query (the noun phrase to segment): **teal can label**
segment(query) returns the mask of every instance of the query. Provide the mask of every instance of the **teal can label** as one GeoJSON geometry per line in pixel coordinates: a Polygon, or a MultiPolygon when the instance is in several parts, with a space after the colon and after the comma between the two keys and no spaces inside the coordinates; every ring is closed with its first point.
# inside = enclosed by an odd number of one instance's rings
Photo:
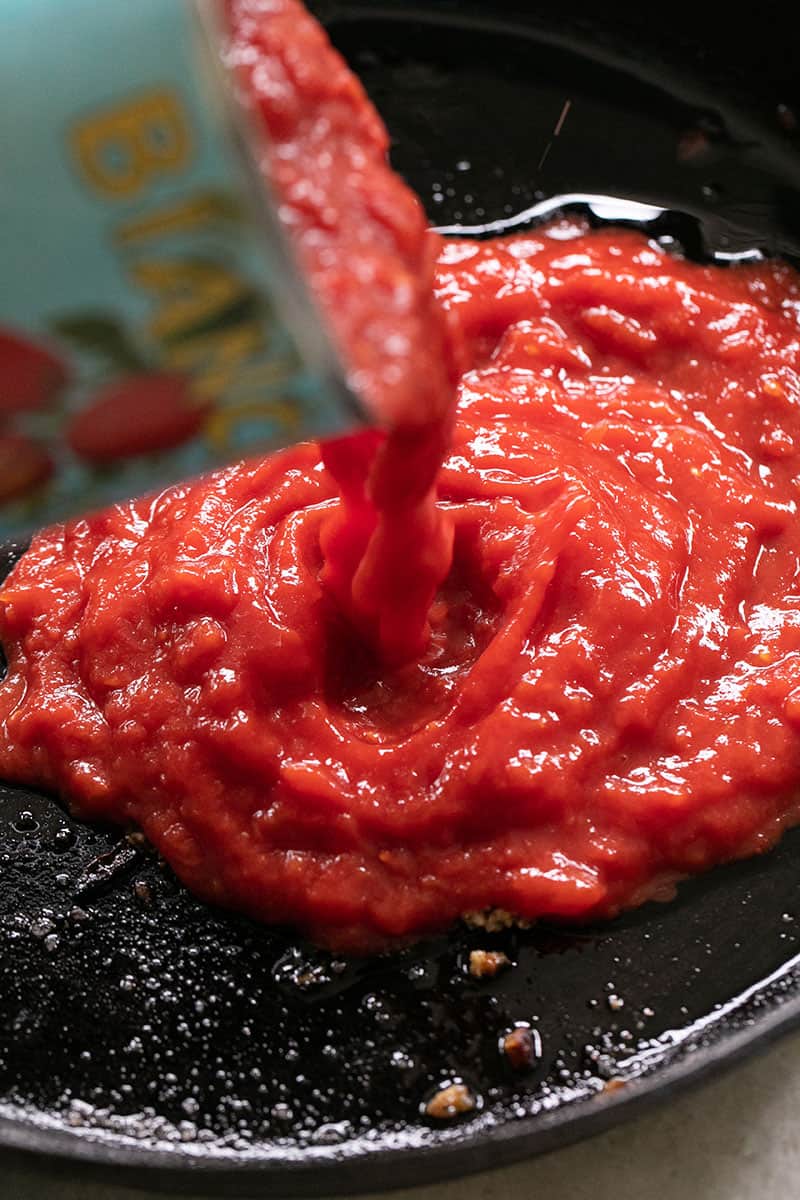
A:
{"type": "Polygon", "coordinates": [[[5,537],[208,471],[222,464],[308,438],[322,438],[351,429],[361,419],[290,256],[245,146],[252,132],[237,123],[234,100],[214,53],[212,26],[193,2],[160,0],[97,4],[97,0],[1,0],[0,76],[5,82],[0,118],[0,262],[0,536],[5,537]]]}

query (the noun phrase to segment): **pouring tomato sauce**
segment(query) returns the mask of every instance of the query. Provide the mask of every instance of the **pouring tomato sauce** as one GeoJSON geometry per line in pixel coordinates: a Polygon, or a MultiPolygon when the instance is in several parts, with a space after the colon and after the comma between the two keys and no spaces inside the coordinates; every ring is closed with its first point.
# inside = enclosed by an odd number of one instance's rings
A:
{"type": "Polygon", "coordinates": [[[436,477],[449,440],[460,362],[458,330],[434,295],[434,269],[441,240],[430,230],[420,201],[387,165],[388,135],[358,80],[331,47],[323,30],[296,0],[224,0],[232,33],[227,64],[240,78],[243,95],[268,135],[270,182],[280,200],[280,214],[316,298],[336,336],[353,387],[385,430],[325,444],[322,459],[338,486],[342,503],[321,530],[324,584],[341,609],[387,661],[404,661],[424,650],[429,606],[450,565],[453,529],[444,510],[436,504],[436,477]]]}
{"type": "Polygon", "coordinates": [[[385,167],[385,135],[363,93],[315,26],[291,0],[231,2],[232,59],[271,133],[272,177],[301,256],[359,390],[382,416],[383,429],[323,448],[308,444],[39,534],[0,591],[0,629],[10,668],[0,691],[0,774],[54,790],[82,817],[137,825],[194,892],[267,921],[289,923],[334,949],[362,952],[446,926],[462,914],[501,910],[518,918],[598,918],[670,893],[677,878],[768,847],[800,814],[800,278],[780,263],[725,269],[686,262],[631,231],[592,231],[574,220],[506,240],[438,242],[427,230],[417,203],[385,167]]]}

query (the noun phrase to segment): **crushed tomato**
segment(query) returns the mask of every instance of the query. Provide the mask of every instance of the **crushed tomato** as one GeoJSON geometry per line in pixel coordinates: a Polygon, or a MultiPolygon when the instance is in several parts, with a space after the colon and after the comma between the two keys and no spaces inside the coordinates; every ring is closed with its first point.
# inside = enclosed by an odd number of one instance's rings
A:
{"type": "MultiPolygon", "coordinates": [[[[140,826],[184,882],[201,896],[269,921],[289,922],[335,949],[362,951],[445,926],[463,912],[497,907],[522,917],[596,918],[668,893],[677,877],[768,847],[800,814],[800,280],[789,268],[775,263],[729,269],[688,263],[629,231],[590,231],[575,221],[495,242],[431,241],[413,203],[399,225],[392,214],[390,178],[378,164],[385,147],[366,100],[335,58],[322,78],[287,49],[265,48],[277,73],[259,99],[277,147],[310,130],[303,97],[329,107],[329,123],[361,121],[367,141],[361,180],[381,182],[380,220],[360,249],[408,303],[387,430],[323,451],[308,444],[39,534],[0,591],[0,630],[10,669],[0,692],[0,775],[56,790],[78,815],[140,826]],[[455,421],[448,398],[459,375],[455,421]]],[[[314,281],[351,367],[365,344],[363,299],[333,273],[314,281]]],[[[230,4],[244,40],[260,38],[257,13],[298,15],[290,0],[230,4]]],[[[301,232],[312,277],[356,235],[329,210],[333,256],[315,261],[314,216],[301,232]]],[[[381,367],[369,351],[362,380],[381,367]]]]}

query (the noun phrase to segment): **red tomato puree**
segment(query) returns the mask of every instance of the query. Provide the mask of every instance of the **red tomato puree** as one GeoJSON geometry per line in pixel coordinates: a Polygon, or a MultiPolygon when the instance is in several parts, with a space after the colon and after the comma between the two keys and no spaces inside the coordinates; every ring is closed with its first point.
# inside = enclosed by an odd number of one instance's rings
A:
{"type": "Polygon", "coordinates": [[[280,214],[312,288],[338,340],[353,387],[385,429],[325,445],[322,459],[338,486],[342,502],[321,529],[324,586],[365,637],[379,648],[384,661],[403,661],[425,650],[428,609],[452,559],[452,525],[436,502],[436,477],[449,441],[460,362],[458,330],[434,295],[434,272],[440,241],[430,230],[421,203],[387,165],[388,135],[361,85],[298,0],[223,0],[232,34],[228,62],[241,80],[243,93],[268,134],[270,182],[280,200],[280,214]]]}
{"type": "MultiPolygon", "coordinates": [[[[386,429],[323,450],[307,444],[38,535],[0,592],[0,629],[10,671],[0,690],[0,775],[58,791],[78,815],[140,826],[190,889],[267,921],[289,922],[331,948],[362,951],[445,926],[464,913],[498,908],[519,917],[597,918],[669,893],[677,877],[769,847],[800,812],[800,279],[779,263],[726,269],[688,263],[634,233],[565,222],[514,239],[437,244],[382,165],[384,139],[362,94],[322,41],[315,43],[321,76],[289,37],[282,52],[273,42],[259,102],[277,153],[288,161],[323,113],[330,136],[298,153],[330,165],[340,153],[352,159],[341,205],[361,190],[363,205],[356,233],[340,204],[305,213],[301,174],[276,183],[324,307],[338,304],[337,338],[386,429]],[[350,244],[403,332],[389,384],[369,389],[385,368],[370,311],[337,257],[350,244]],[[454,424],[445,398],[463,352],[454,424]],[[357,147],[353,115],[367,128],[363,155],[357,147]],[[381,184],[371,216],[365,198],[375,179],[381,184]],[[280,135],[280,98],[293,113],[280,135]],[[441,471],[435,469],[446,434],[451,441],[441,471]]],[[[239,52],[271,27],[241,20],[239,52]]],[[[263,11],[298,16],[287,0],[273,0],[263,11]]],[[[320,37],[310,21],[297,36],[320,37]]]]}

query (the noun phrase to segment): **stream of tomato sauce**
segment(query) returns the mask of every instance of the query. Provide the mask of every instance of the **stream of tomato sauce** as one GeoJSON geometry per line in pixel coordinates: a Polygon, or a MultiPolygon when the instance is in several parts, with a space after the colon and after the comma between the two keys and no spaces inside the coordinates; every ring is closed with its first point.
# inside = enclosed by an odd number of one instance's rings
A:
{"type": "Polygon", "coordinates": [[[303,445],[39,534],[0,591],[0,632],[10,668],[0,691],[0,776],[55,790],[80,817],[135,824],[198,895],[270,922],[288,922],[333,949],[362,952],[446,926],[461,915],[499,908],[518,917],[598,918],[670,893],[677,878],[769,846],[800,813],[800,278],[785,264],[724,268],[687,262],[634,232],[564,220],[525,235],[485,242],[433,239],[416,204],[385,169],[385,136],[363,94],[317,29],[290,0],[232,3],[233,58],[271,131],[273,184],[354,379],[384,427],[330,447],[303,445]],[[404,331],[388,364],[381,351],[392,328],[404,331]],[[341,169],[350,182],[328,208],[341,169]],[[382,299],[372,314],[369,297],[373,280],[382,299]],[[352,189],[364,204],[351,222],[352,189]]]}
{"type": "Polygon", "coordinates": [[[387,662],[405,662],[423,651],[428,635],[427,612],[452,558],[452,525],[436,500],[436,479],[450,437],[461,358],[457,326],[434,295],[434,272],[441,241],[430,229],[421,202],[388,165],[388,134],[358,80],[331,46],[324,31],[297,0],[224,0],[231,34],[227,58],[257,123],[266,131],[270,184],[280,203],[280,215],[313,292],[335,336],[353,388],[381,427],[323,445],[322,458],[337,484],[342,502],[321,530],[324,584],[345,614],[387,662]]]}

